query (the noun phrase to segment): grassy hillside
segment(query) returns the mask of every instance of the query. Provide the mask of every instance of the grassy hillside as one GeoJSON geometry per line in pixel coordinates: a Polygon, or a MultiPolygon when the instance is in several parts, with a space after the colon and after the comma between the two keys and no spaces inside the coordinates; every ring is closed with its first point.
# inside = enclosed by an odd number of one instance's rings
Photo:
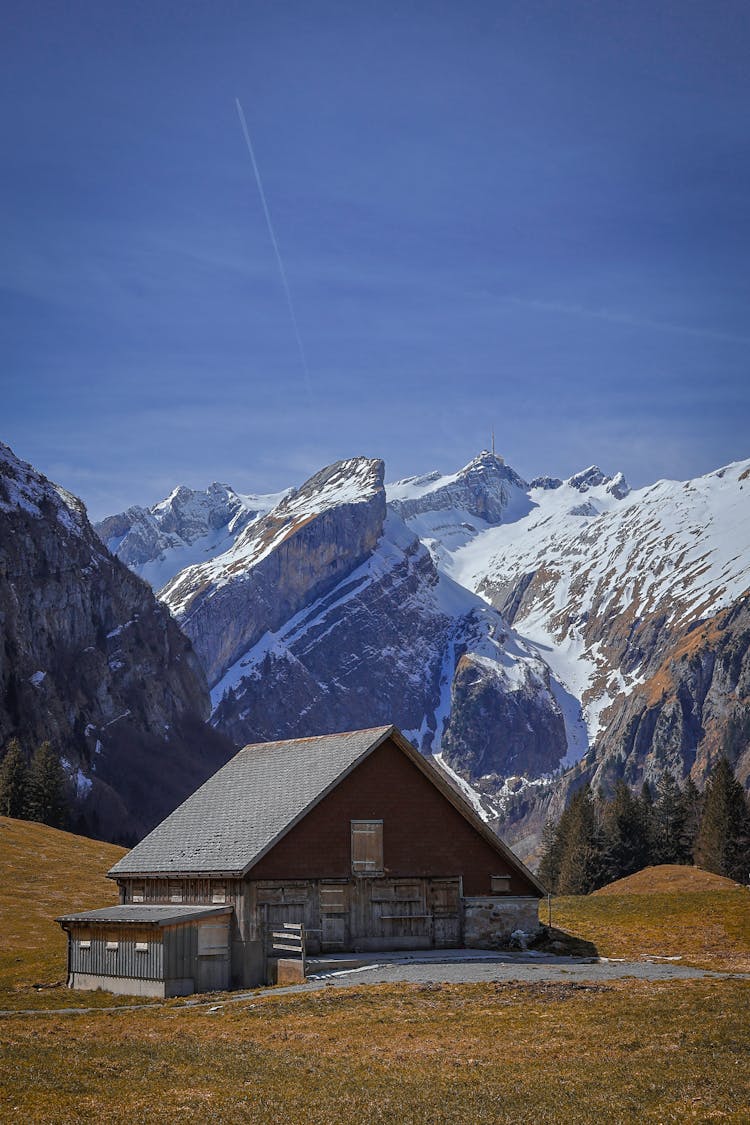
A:
{"type": "MultiPolygon", "coordinates": [[[[498,1125],[520,1121],[596,1123],[606,1119],[623,1123],[747,1120],[746,1030],[750,1020],[750,981],[731,979],[669,982],[428,984],[337,989],[288,996],[258,995],[235,1003],[189,1008],[177,1001],[112,1012],[105,1007],[124,1000],[104,993],[73,993],[61,987],[36,990],[33,985],[63,980],[65,969],[65,938],[53,919],[57,913],[114,902],[116,888],[103,875],[123,850],[37,825],[0,818],[0,912],[3,922],[0,1008],[103,1006],[89,1014],[12,1015],[1,1018],[0,1119],[49,1124],[88,1120],[111,1123],[155,1120],[345,1125],[353,1121],[391,1122],[400,1125],[498,1125]]],[[[691,917],[686,901],[714,902],[713,957],[725,944],[750,895],[733,887],[688,893],[612,894],[554,902],[555,917],[615,956],[657,927],[662,945],[669,931],[660,912],[667,900],[691,917]]],[[[750,949],[745,929],[731,938],[737,951],[750,949]]],[[[697,939],[685,929],[680,940],[694,954],[697,939]]]]}
{"type": "Polygon", "coordinates": [[[354,1122],[411,1125],[500,1125],[521,1122],[638,1125],[645,1123],[747,1122],[746,1034],[750,1016],[750,982],[724,979],[654,984],[640,980],[605,984],[567,983],[379,986],[264,997],[215,1008],[147,1007],[132,1012],[12,1017],[2,1021],[3,1061],[0,1071],[0,1119],[49,1125],[66,1122],[251,1122],[255,1125],[350,1125],[354,1122]]]}
{"type": "Polygon", "coordinates": [[[42,824],[0,817],[0,916],[2,920],[2,940],[0,944],[0,1009],[70,1004],[74,996],[91,998],[94,993],[75,994],[64,988],[66,969],[66,937],[54,918],[60,914],[117,903],[117,889],[114,882],[105,878],[105,872],[125,853],[123,848],[62,832],[42,824]],[[53,989],[46,987],[56,982],[61,986],[53,989]]]}
{"type": "Polygon", "coordinates": [[[700,868],[682,865],[665,865],[647,867],[637,873],[615,881],[593,892],[594,896],[608,895],[669,893],[674,894],[731,891],[737,890],[738,885],[734,881],[700,868]]]}
{"type": "MultiPolygon", "coordinates": [[[[553,900],[553,924],[564,931],[594,944],[600,956],[636,960],[649,957],[679,957],[686,964],[721,970],[750,972],[750,892],[727,879],[694,868],[667,865],[650,868],[612,884],[588,896],[560,897],[553,900]]],[[[540,914],[546,921],[546,903],[540,914]]]]}

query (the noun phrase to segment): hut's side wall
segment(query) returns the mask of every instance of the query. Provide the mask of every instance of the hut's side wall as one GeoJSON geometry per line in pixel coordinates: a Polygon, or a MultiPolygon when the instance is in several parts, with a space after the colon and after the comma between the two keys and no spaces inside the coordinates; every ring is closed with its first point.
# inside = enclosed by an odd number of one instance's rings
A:
{"type": "Polygon", "coordinates": [[[69,987],[90,991],[97,988],[123,994],[150,996],[164,996],[163,968],[164,964],[164,949],[161,932],[157,927],[103,926],[72,926],[68,936],[69,948],[69,987]]]}

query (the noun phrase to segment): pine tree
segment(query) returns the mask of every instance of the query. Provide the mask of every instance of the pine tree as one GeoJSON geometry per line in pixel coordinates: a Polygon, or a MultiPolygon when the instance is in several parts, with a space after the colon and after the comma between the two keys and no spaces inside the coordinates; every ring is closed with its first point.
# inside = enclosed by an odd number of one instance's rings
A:
{"type": "Polygon", "coordinates": [[[706,784],[704,808],[695,849],[696,862],[706,869],[742,882],[747,881],[750,870],[750,816],[743,788],[734,776],[734,772],[726,756],[722,755],[715,764],[706,784]]]}
{"type": "Polygon", "coordinates": [[[568,807],[561,848],[557,892],[561,894],[587,894],[602,884],[601,835],[596,808],[588,783],[574,794],[568,807]]]}
{"type": "Polygon", "coordinates": [[[679,786],[673,774],[665,773],[660,780],[654,810],[654,827],[651,854],[651,862],[655,864],[675,864],[692,862],[692,838],[686,846],[687,806],[679,786]]]}
{"type": "Polygon", "coordinates": [[[12,739],[9,743],[4,756],[0,765],[0,814],[11,817],[22,818],[25,812],[28,769],[25,756],[17,739],[12,739]]]}
{"type": "Polygon", "coordinates": [[[681,834],[678,838],[678,863],[690,864],[695,862],[694,857],[696,842],[703,813],[704,797],[689,775],[682,789],[681,804],[683,818],[681,829],[681,834]]]}
{"type": "Polygon", "coordinates": [[[562,846],[562,837],[559,826],[563,824],[564,813],[557,825],[551,819],[546,822],[543,831],[541,846],[541,857],[538,872],[539,880],[551,894],[556,892],[559,877],[560,861],[562,846]]]}
{"type": "Polygon", "coordinates": [[[64,827],[68,814],[67,780],[59,759],[50,742],[44,741],[33,755],[28,774],[27,799],[27,817],[32,820],[42,822],[54,827],[64,827]]]}
{"type": "Polygon", "coordinates": [[[602,815],[603,863],[606,880],[611,881],[630,875],[646,866],[649,861],[649,842],[645,816],[641,802],[635,798],[624,781],[620,779],[616,786],[613,799],[605,805],[602,815]]]}
{"type": "Polygon", "coordinates": [[[652,788],[648,781],[644,780],[638,801],[638,805],[644,848],[644,866],[654,864],[655,846],[657,831],[656,812],[654,796],[652,788]]]}

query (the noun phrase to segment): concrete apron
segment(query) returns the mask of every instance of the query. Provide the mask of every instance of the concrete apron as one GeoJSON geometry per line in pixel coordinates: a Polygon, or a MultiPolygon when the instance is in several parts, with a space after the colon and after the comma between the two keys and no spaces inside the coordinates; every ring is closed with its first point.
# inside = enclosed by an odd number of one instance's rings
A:
{"type": "Polygon", "coordinates": [[[550,964],[554,965],[569,964],[593,964],[599,960],[595,957],[566,957],[534,951],[514,952],[502,952],[479,949],[464,948],[459,949],[425,950],[357,953],[347,954],[324,954],[308,957],[306,963],[306,980],[314,980],[332,973],[343,973],[386,965],[431,965],[479,963],[512,965],[531,964],[550,964]]]}

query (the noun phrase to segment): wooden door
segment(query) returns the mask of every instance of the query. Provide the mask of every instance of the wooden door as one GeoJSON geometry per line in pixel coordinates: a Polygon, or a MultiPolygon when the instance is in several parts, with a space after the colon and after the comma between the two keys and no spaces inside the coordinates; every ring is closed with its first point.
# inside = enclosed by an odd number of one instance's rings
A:
{"type": "Polygon", "coordinates": [[[432,943],[432,919],[425,902],[425,880],[417,878],[400,880],[378,879],[357,879],[351,914],[352,920],[352,938],[356,948],[364,950],[388,950],[429,948],[432,943]]]}
{"type": "Polygon", "coordinates": [[[459,878],[447,879],[431,879],[428,892],[429,905],[433,921],[433,936],[435,948],[459,947],[462,943],[461,908],[461,882],[459,878]]]}
{"type": "Polygon", "coordinates": [[[195,991],[199,993],[227,989],[229,985],[230,970],[229,925],[227,921],[215,922],[199,923],[198,934],[195,985],[195,991]]]}
{"type": "Polygon", "coordinates": [[[319,888],[320,908],[321,947],[323,952],[339,952],[349,949],[350,941],[349,918],[349,889],[346,883],[322,883],[319,888]]]}
{"type": "Polygon", "coordinates": [[[273,885],[259,884],[257,892],[258,910],[263,924],[267,948],[271,932],[283,928],[284,923],[303,924],[309,935],[307,942],[309,952],[316,952],[316,912],[310,885],[306,883],[273,885]]]}

